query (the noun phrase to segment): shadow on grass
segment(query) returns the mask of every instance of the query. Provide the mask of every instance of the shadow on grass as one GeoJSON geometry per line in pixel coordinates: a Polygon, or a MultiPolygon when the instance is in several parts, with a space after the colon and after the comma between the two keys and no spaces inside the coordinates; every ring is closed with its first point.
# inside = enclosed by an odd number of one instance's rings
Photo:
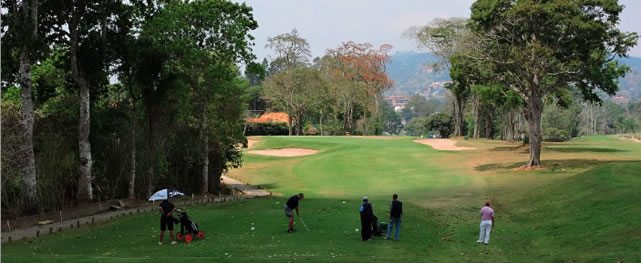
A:
{"type": "Polygon", "coordinates": [[[254,185],[259,189],[272,189],[276,188],[280,186],[278,183],[268,183],[264,184],[262,184],[254,185]]]}
{"type": "Polygon", "coordinates": [[[606,148],[586,147],[549,147],[549,146],[545,148],[548,150],[567,153],[587,153],[591,152],[600,153],[623,152],[628,151],[626,150],[610,148],[606,148]]]}
{"type": "MultiPolygon", "coordinates": [[[[615,163],[628,163],[639,162],[635,160],[624,161],[618,160],[606,160],[584,159],[566,159],[564,160],[542,160],[542,168],[546,170],[552,171],[560,169],[568,169],[583,168],[587,167],[615,163]]],[[[473,168],[477,171],[492,171],[509,170],[518,168],[523,166],[527,162],[525,161],[521,162],[511,163],[496,163],[480,165],[473,168]]]]}
{"type": "Polygon", "coordinates": [[[516,145],[514,146],[502,146],[493,148],[492,151],[501,151],[499,152],[506,151],[513,151],[521,149],[523,147],[527,147],[523,145],[516,145]]]}

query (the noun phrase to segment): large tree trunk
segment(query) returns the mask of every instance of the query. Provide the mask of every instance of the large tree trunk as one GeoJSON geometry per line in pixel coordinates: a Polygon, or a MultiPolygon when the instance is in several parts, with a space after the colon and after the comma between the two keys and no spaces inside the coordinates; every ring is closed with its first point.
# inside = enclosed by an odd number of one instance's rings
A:
{"type": "Polygon", "coordinates": [[[528,108],[525,113],[526,118],[528,123],[528,132],[530,157],[527,163],[526,162],[526,167],[537,167],[541,165],[540,157],[541,151],[542,136],[541,121],[541,116],[543,109],[542,97],[537,87],[532,87],[530,93],[530,100],[528,104],[528,108]]]}
{"type": "Polygon", "coordinates": [[[480,118],[480,105],[479,98],[476,96],[475,95],[473,102],[473,109],[474,125],[473,138],[479,138],[480,134],[480,122],[479,124],[480,118]]]}
{"type": "Polygon", "coordinates": [[[22,156],[26,159],[24,160],[23,175],[24,200],[25,202],[24,207],[28,210],[33,210],[36,208],[38,200],[37,195],[37,179],[35,158],[33,144],[33,126],[34,122],[33,109],[33,103],[31,95],[32,90],[31,65],[27,50],[23,47],[20,52],[20,78],[22,102],[22,108],[21,106],[22,116],[21,123],[24,134],[22,148],[22,156]]]}
{"type": "Polygon", "coordinates": [[[287,122],[288,130],[288,136],[292,136],[293,135],[292,124],[292,118],[293,120],[291,113],[288,113],[288,124],[287,122]]]}
{"type": "Polygon", "coordinates": [[[454,136],[463,136],[464,134],[464,118],[463,118],[465,99],[464,97],[453,93],[454,97],[454,136]]]}
{"type": "Polygon", "coordinates": [[[78,86],[80,90],[79,129],[78,139],[79,151],[79,159],[80,163],[79,167],[78,190],[78,199],[85,201],[93,199],[92,184],[92,166],[91,145],[89,140],[90,130],[90,91],[88,82],[84,73],[78,62],[78,56],[77,52],[78,42],[78,34],[77,30],[79,18],[75,14],[69,27],[70,33],[70,48],[71,69],[73,78],[78,86]]]}
{"type": "Polygon", "coordinates": [[[302,115],[303,115],[302,111],[298,110],[299,111],[296,111],[296,131],[296,135],[298,136],[303,134],[302,131],[303,130],[302,123],[302,115]]]}
{"type": "Polygon", "coordinates": [[[320,112],[320,116],[319,120],[320,124],[320,135],[323,136],[323,112],[321,108],[320,112]]]}
{"type": "Polygon", "coordinates": [[[135,108],[135,103],[132,98],[131,107],[131,117],[130,115],[131,123],[130,134],[131,138],[130,153],[130,163],[131,161],[130,170],[130,178],[128,192],[128,199],[135,199],[135,184],[137,164],[136,159],[136,129],[135,112],[134,114],[135,108]]]}
{"type": "Polygon", "coordinates": [[[38,38],[38,6],[39,4],[37,0],[29,0],[27,1],[22,1],[22,8],[20,11],[17,2],[12,2],[13,12],[22,12],[22,14],[17,13],[18,19],[22,20],[23,26],[28,26],[28,30],[17,30],[20,34],[17,38],[17,43],[19,46],[19,68],[22,103],[21,104],[21,124],[23,132],[23,142],[20,148],[21,155],[24,159],[23,168],[23,176],[24,208],[29,212],[35,212],[38,203],[37,186],[37,178],[33,139],[33,127],[34,123],[33,108],[33,101],[31,96],[33,85],[31,75],[32,59],[31,55],[35,53],[34,51],[38,38]]]}
{"type": "Polygon", "coordinates": [[[489,139],[493,139],[493,116],[491,112],[486,112],[485,129],[485,137],[489,139]]]}
{"type": "Polygon", "coordinates": [[[202,147],[203,152],[202,153],[202,182],[200,190],[201,194],[205,194],[209,192],[209,160],[209,134],[207,130],[208,126],[207,125],[207,121],[206,110],[204,107],[201,114],[201,127],[200,131],[202,147]]]}

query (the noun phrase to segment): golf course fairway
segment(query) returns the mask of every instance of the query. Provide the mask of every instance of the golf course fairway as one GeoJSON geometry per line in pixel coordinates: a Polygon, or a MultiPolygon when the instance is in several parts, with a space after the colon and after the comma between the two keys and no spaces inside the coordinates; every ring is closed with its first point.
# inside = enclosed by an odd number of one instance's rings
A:
{"type": "Polygon", "coordinates": [[[33,239],[2,244],[2,262],[329,262],[635,262],[641,258],[641,144],[612,137],[599,136],[578,138],[566,143],[548,143],[543,145],[543,169],[525,171],[519,168],[527,159],[527,148],[515,143],[485,140],[460,140],[458,144],[474,150],[453,151],[435,150],[429,146],[417,143],[408,137],[259,137],[253,149],[301,148],[319,150],[315,154],[297,157],[279,157],[245,154],[243,168],[230,171],[229,176],[274,192],[274,197],[202,206],[187,207],[187,212],[206,234],[205,240],[195,240],[190,244],[158,245],[159,216],[155,212],[119,218],[109,222],[48,235],[33,239]],[[360,242],[358,211],[361,196],[368,195],[380,220],[386,222],[391,196],[395,192],[405,204],[400,241],[388,241],[376,236],[371,242],[360,242]],[[286,198],[299,192],[306,193],[300,204],[300,213],[310,231],[306,231],[296,218],[297,232],[286,234],[287,220],[282,210],[286,198]],[[477,245],[480,206],[489,200],[497,213],[489,245],[477,245]]]}

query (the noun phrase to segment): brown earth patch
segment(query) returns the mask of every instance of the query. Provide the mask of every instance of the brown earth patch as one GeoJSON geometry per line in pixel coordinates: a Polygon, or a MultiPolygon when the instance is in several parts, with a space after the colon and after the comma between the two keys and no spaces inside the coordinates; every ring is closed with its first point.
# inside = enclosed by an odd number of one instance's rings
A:
{"type": "Polygon", "coordinates": [[[250,149],[254,147],[254,145],[260,141],[260,138],[258,137],[247,137],[247,149],[250,149]]]}
{"type": "Polygon", "coordinates": [[[297,148],[284,148],[280,149],[258,150],[252,150],[247,152],[247,153],[252,154],[269,156],[284,157],[289,157],[304,156],[316,154],[318,150],[311,149],[297,148]]]}
{"type": "Polygon", "coordinates": [[[468,147],[464,147],[456,146],[457,141],[450,139],[417,139],[419,140],[414,140],[414,142],[430,146],[435,149],[438,150],[459,151],[460,150],[474,150],[477,148],[468,147]]]}

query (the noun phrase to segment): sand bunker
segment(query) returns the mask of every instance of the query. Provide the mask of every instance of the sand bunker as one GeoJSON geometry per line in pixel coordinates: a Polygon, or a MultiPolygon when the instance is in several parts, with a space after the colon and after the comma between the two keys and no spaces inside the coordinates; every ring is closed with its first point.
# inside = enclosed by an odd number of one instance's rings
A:
{"type": "Polygon", "coordinates": [[[460,150],[474,150],[477,148],[467,147],[462,147],[456,146],[456,141],[451,139],[417,139],[419,140],[414,140],[414,142],[431,146],[432,147],[437,150],[459,151],[460,150]]]}
{"type": "Polygon", "coordinates": [[[317,150],[300,148],[284,148],[280,149],[260,150],[251,150],[246,153],[253,154],[271,156],[284,157],[288,157],[303,156],[316,154],[318,152],[317,150]]]}

